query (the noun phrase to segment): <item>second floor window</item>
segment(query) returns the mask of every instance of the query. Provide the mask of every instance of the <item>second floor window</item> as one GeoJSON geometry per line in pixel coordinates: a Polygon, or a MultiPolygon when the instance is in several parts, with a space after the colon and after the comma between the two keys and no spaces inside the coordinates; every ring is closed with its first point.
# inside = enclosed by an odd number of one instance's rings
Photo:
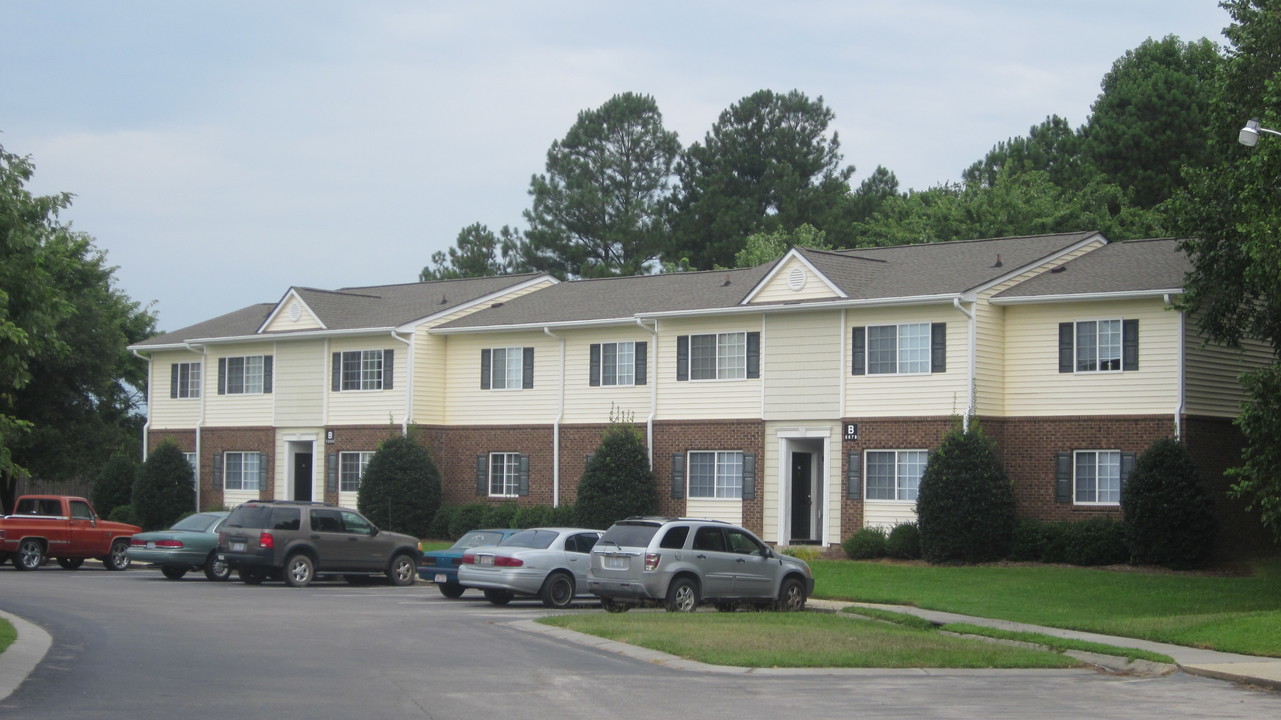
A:
{"type": "Polygon", "coordinates": [[[1131,371],[1139,369],[1139,321],[1135,319],[1103,319],[1061,323],[1059,327],[1059,373],[1086,373],[1131,371]]]}
{"type": "Polygon", "coordinates": [[[909,323],[894,325],[856,327],[852,328],[851,345],[852,350],[851,371],[853,375],[942,373],[946,371],[946,323],[909,323]]]}
{"type": "Polygon", "coordinates": [[[202,375],[200,362],[188,362],[186,363],[175,363],[171,364],[170,398],[179,399],[199,398],[201,393],[201,383],[202,375]]]}
{"type": "Polygon", "coordinates": [[[219,367],[218,390],[219,394],[259,394],[272,392],[272,355],[259,355],[257,356],[227,357],[219,359],[219,367]]]}
{"type": "Polygon", "coordinates": [[[590,376],[589,381],[591,386],[629,386],[646,384],[647,343],[643,342],[626,341],[620,342],[591,344],[590,349],[590,376]]]}
{"type": "Polygon", "coordinates": [[[482,350],[481,363],[481,389],[527,389],[533,387],[534,375],[534,347],[506,347],[482,350]]]}
{"type": "Polygon", "coordinates": [[[364,391],[393,389],[394,350],[386,350],[368,350],[348,351],[333,353],[332,372],[332,391],[364,391]]]}
{"type": "Polygon", "coordinates": [[[677,380],[731,380],[760,377],[760,332],[728,332],[711,334],[682,335],[677,337],[677,380]]]}

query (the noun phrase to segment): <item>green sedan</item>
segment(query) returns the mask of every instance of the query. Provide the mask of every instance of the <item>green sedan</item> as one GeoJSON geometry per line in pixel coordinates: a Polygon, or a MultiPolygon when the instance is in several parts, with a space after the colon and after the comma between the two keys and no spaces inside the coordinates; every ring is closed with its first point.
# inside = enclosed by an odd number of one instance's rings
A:
{"type": "Polygon", "coordinates": [[[230,579],[231,572],[225,563],[217,559],[218,532],[229,512],[198,512],[181,519],[167,530],[146,532],[133,535],[127,553],[132,562],[158,565],[165,577],[175,580],[182,578],[189,570],[203,570],[208,580],[223,581],[230,579]]]}

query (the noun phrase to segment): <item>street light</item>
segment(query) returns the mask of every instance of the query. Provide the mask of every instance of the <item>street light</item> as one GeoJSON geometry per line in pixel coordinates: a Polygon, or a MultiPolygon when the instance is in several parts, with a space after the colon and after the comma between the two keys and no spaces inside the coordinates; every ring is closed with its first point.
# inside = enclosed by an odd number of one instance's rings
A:
{"type": "Polygon", "coordinates": [[[1238,140],[1240,144],[1249,147],[1255,146],[1261,133],[1268,134],[1281,137],[1281,131],[1260,127],[1259,123],[1257,119],[1252,119],[1247,122],[1245,127],[1240,130],[1238,140]]]}

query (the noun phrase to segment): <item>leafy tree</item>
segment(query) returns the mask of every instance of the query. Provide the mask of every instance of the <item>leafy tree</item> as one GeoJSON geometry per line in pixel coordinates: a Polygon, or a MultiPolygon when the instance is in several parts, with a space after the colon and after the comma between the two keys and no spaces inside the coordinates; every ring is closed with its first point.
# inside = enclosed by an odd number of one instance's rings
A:
{"type": "Polygon", "coordinates": [[[1085,166],[1081,148],[1081,139],[1077,131],[1072,128],[1067,120],[1057,115],[1050,115],[1046,120],[1030,129],[1027,137],[1016,137],[999,143],[981,160],[974,163],[961,174],[967,186],[976,185],[992,188],[1003,173],[1014,175],[1043,170],[1050,182],[1063,189],[1081,189],[1094,174],[1085,166]]]}
{"type": "Polygon", "coordinates": [[[580,526],[590,528],[607,528],[617,520],[634,515],[653,515],[658,509],[657,485],[648,459],[643,437],[636,428],[616,417],[603,435],[600,444],[588,463],[580,480],[577,501],[574,507],[575,520],[580,526]]]}
{"type": "Polygon", "coordinates": [[[743,99],[723,112],[703,141],[687,148],[676,165],[680,184],[673,194],[673,240],[665,255],[671,261],[686,257],[695,268],[705,269],[730,265],[748,235],[808,224],[827,232],[833,243],[842,248],[852,214],[849,182],[854,166],[842,167],[838,133],[826,134],[835,113],[825,105],[821,96],[813,101],[796,89],[785,95],[763,89],[743,99]]]}
{"type": "Polygon", "coordinates": [[[613,97],[596,110],[583,110],[563,140],[554,142],[547,154],[546,173],[531,178],[532,207],[523,214],[530,225],[525,233],[524,260],[535,269],[548,272],[558,277],[628,275],[642,274],[659,254],[667,229],[665,202],[674,161],[681,148],[676,133],[664,129],[658,105],[652,97],[628,92],[613,97]]]}
{"type": "Polygon", "coordinates": [[[138,473],[138,465],[130,456],[118,454],[111,457],[102,467],[95,478],[92,489],[92,500],[95,510],[104,517],[110,517],[115,508],[130,504],[132,498],[133,486],[138,473]]]}
{"type": "Polygon", "coordinates": [[[475,223],[462,229],[457,236],[455,246],[432,254],[431,261],[434,266],[424,267],[420,274],[420,280],[424,282],[439,280],[506,275],[524,272],[528,269],[521,259],[520,249],[523,239],[518,231],[504,225],[497,236],[485,225],[475,223]]]}
{"type": "Polygon", "coordinates": [[[154,334],[155,317],[115,287],[114,270],[89,236],[73,231],[58,220],[58,213],[70,205],[70,195],[33,196],[24,188],[35,170],[29,161],[0,149],[0,506],[11,508],[18,478],[69,479],[91,474],[114,452],[138,442],[142,419],[139,415],[147,365],[125,348],[154,334]]]}
{"type": "MultiPolygon", "coordinates": [[[[1169,204],[1171,218],[1193,267],[1187,279],[1181,304],[1209,338],[1233,346],[1250,337],[1269,343],[1275,351],[1281,351],[1281,196],[1278,191],[1281,174],[1281,138],[1264,137],[1252,150],[1236,145],[1237,132],[1248,118],[1258,118],[1264,127],[1281,128],[1281,7],[1277,3],[1245,0],[1223,2],[1234,22],[1223,32],[1230,42],[1212,109],[1210,142],[1217,162],[1213,167],[1185,171],[1186,189],[1176,192],[1169,204]]],[[[1250,398],[1239,422],[1248,444],[1242,465],[1229,471],[1235,494],[1244,497],[1281,542],[1281,475],[1276,472],[1281,454],[1281,424],[1277,411],[1281,406],[1281,365],[1275,364],[1249,374],[1243,381],[1250,398]]]]}
{"type": "Polygon", "coordinates": [[[1122,491],[1121,504],[1124,515],[1125,535],[1131,562],[1139,564],[1156,564],[1179,568],[1198,567],[1210,558],[1217,530],[1212,498],[1202,483],[1200,475],[1186,448],[1174,438],[1163,438],[1154,442],[1137,460],[1122,491]]]}
{"type": "Polygon", "coordinates": [[[882,166],[878,166],[871,175],[862,181],[854,191],[851,198],[849,218],[851,222],[860,222],[872,216],[884,203],[887,199],[899,196],[899,183],[897,177],[890,171],[882,166]]]}
{"type": "Polygon", "coordinates": [[[779,259],[793,247],[803,247],[815,249],[830,249],[826,241],[824,232],[806,224],[792,231],[780,230],[755,233],[745,238],[744,247],[735,256],[735,267],[740,268],[754,267],[779,259]]]}
{"type": "Polygon", "coordinates": [[[1158,41],[1149,39],[1117,60],[1102,82],[1102,93],[1096,98],[1089,120],[1081,130],[1081,149],[1084,159],[1111,182],[1130,191],[1132,201],[1141,208],[1152,208],[1167,199],[1182,183],[1180,172],[1184,167],[1207,167],[1214,156],[1214,147],[1204,142],[1208,134],[1214,81],[1223,60],[1215,45],[1207,39],[1187,43],[1172,35],[1158,41]]]}
{"type": "Polygon", "coordinates": [[[179,448],[167,440],[153,450],[141,466],[132,490],[132,504],[143,530],[164,529],[180,518],[196,510],[196,496],[192,469],[179,448]]]}
{"type": "Polygon", "coordinates": [[[1005,557],[1011,549],[1015,530],[1015,504],[1012,486],[995,451],[994,444],[981,430],[977,422],[972,420],[968,429],[962,429],[959,425],[949,432],[938,449],[932,453],[920,481],[916,509],[922,557],[932,563],[959,561],[974,563],[994,560],[1005,557]]]}
{"type": "Polygon", "coordinates": [[[439,471],[425,448],[407,436],[396,435],[383,441],[371,459],[362,475],[357,497],[357,509],[384,529],[423,538],[431,536],[432,522],[441,505],[443,493],[439,471]]]}

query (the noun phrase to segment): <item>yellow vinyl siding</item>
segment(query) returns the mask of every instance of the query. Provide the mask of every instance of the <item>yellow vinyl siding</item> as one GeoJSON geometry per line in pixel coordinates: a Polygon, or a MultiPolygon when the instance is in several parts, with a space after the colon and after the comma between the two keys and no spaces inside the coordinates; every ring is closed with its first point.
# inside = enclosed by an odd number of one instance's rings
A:
{"type": "MultiPolygon", "coordinates": [[[[199,422],[202,403],[202,397],[186,398],[170,398],[171,365],[177,363],[188,363],[201,364],[201,354],[184,351],[173,352],[159,352],[153,355],[149,366],[151,395],[148,411],[149,422],[152,429],[174,429],[195,427],[199,422]]],[[[207,382],[208,370],[208,366],[202,367],[200,393],[206,393],[209,387],[207,382]]],[[[214,369],[216,383],[216,363],[214,369]]]]}
{"type": "Polygon", "coordinates": [[[298,332],[308,330],[322,329],[323,325],[300,299],[291,294],[278,307],[268,324],[263,328],[263,332],[298,332]],[[290,308],[296,303],[298,307],[299,316],[297,320],[293,320],[290,308]]]}
{"type": "MultiPolygon", "coordinates": [[[[755,314],[701,318],[665,320],[660,321],[658,352],[649,352],[654,359],[650,382],[658,382],[658,419],[734,419],[757,418],[761,416],[761,379],[676,381],[677,338],[681,335],[738,332],[756,332],[762,330],[762,317],[755,314]]],[[[761,350],[763,359],[766,353],[766,338],[762,332],[761,350]]]]}
{"type": "Polygon", "coordinates": [[[1050,303],[1042,305],[1015,305],[1006,307],[1006,327],[1007,367],[1005,408],[1007,416],[1172,414],[1176,411],[1178,396],[1180,336],[1178,314],[1165,309],[1161,299],[1106,302],[1050,303]],[[1139,319],[1139,370],[1122,372],[1058,373],[1059,323],[1107,319],[1139,319]]]}
{"type": "Polygon", "coordinates": [[[818,299],[835,299],[840,296],[807,265],[797,258],[793,257],[784,264],[769,280],[752,299],[751,303],[774,303],[818,299]],[[803,286],[798,290],[792,288],[793,281],[798,279],[803,286]]]}
{"type": "Polygon", "coordinates": [[[1237,417],[1246,394],[1238,380],[1243,372],[1265,366],[1276,359],[1267,344],[1251,340],[1243,341],[1241,348],[1231,348],[1216,344],[1202,346],[1200,337],[1195,334],[1194,322],[1189,318],[1185,332],[1186,370],[1185,374],[1186,392],[1185,414],[1221,417],[1237,417]]]}
{"type": "Polygon", "coordinates": [[[579,331],[557,331],[557,335],[565,338],[566,365],[565,410],[564,423],[609,423],[611,411],[617,410],[629,414],[634,421],[643,422],[650,414],[654,368],[653,361],[654,339],[652,335],[633,325],[628,327],[604,328],[579,331]],[[647,360],[646,385],[618,386],[590,386],[590,346],[595,343],[627,342],[646,343],[647,360]]]}
{"type": "Polygon", "coordinates": [[[518,332],[520,333],[449,334],[445,362],[450,372],[445,388],[446,424],[457,425],[473,424],[499,426],[506,425],[543,424],[555,421],[559,406],[560,380],[560,343],[541,332],[518,332]],[[534,387],[529,389],[481,389],[481,350],[486,349],[533,346],[534,350],[534,387]]]}
{"type": "Polygon", "coordinates": [[[328,350],[323,359],[325,369],[318,387],[329,393],[327,423],[337,425],[364,424],[399,424],[405,420],[407,390],[409,382],[408,369],[409,346],[386,335],[376,335],[363,337],[334,339],[330,342],[328,350]],[[381,352],[388,349],[394,350],[393,385],[392,389],[333,391],[332,366],[334,353],[373,350],[381,352]]]}
{"type": "Polygon", "coordinates": [[[206,395],[206,413],[204,425],[208,427],[259,426],[274,425],[275,395],[279,390],[279,384],[274,378],[281,370],[273,360],[273,393],[251,394],[218,394],[218,358],[276,355],[276,343],[261,342],[210,346],[206,362],[203,389],[206,395]]]}
{"type": "Polygon", "coordinates": [[[946,371],[942,373],[852,375],[847,361],[844,373],[846,380],[845,417],[905,417],[945,415],[964,412],[968,401],[968,319],[949,305],[853,310],[847,314],[843,345],[847,359],[851,353],[851,327],[858,327],[941,322],[946,323],[946,371]]]}
{"type": "Polygon", "coordinates": [[[719,500],[689,499],[686,505],[687,517],[705,519],[718,520],[737,525],[742,525],[742,500],[719,500]]]}
{"type": "Polygon", "coordinates": [[[278,424],[287,426],[300,425],[315,425],[323,422],[323,390],[327,378],[323,340],[288,343],[277,343],[274,364],[275,419],[278,424]]]}
{"type": "Polygon", "coordinates": [[[897,525],[914,522],[917,520],[915,501],[889,501],[867,500],[864,504],[863,527],[880,527],[888,531],[897,525]]]}
{"type": "Polygon", "coordinates": [[[765,331],[762,335],[762,376],[764,380],[764,414],[766,418],[783,420],[840,419],[841,356],[843,331],[838,310],[815,313],[792,313],[769,316],[764,320],[765,331]]]}

